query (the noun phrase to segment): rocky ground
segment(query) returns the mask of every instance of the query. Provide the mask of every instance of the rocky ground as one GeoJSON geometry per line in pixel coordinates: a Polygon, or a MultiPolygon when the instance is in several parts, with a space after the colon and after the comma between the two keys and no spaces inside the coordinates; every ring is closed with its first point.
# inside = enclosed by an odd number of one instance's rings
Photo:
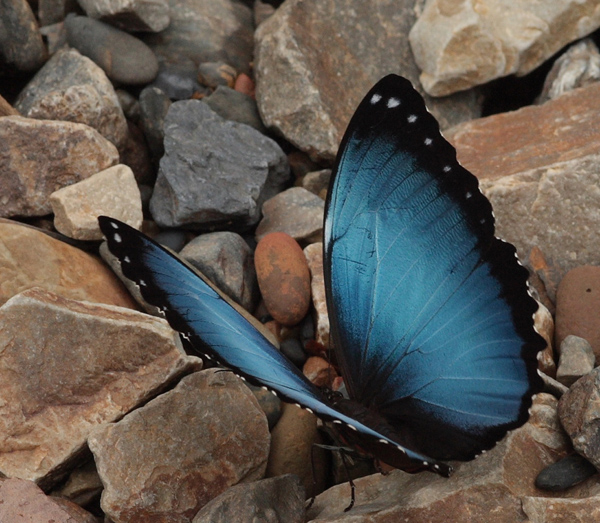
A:
{"type": "Polygon", "coordinates": [[[291,0],[267,3],[236,0],[77,0],[0,1],[0,476],[0,521],[5,522],[336,522],[389,521],[584,522],[600,520],[598,417],[600,338],[600,98],[599,8],[596,1],[542,2],[487,0],[480,2],[426,1],[291,0]],[[498,235],[516,245],[540,305],[535,324],[550,344],[539,360],[547,388],[535,398],[529,422],[473,462],[459,464],[450,480],[429,474],[375,474],[371,463],[355,461],[357,505],[345,514],[351,493],[338,456],[312,445],[331,442],[313,415],[243,383],[231,373],[205,367],[198,357],[186,354],[178,335],[162,320],[144,313],[97,253],[102,236],[95,217],[109,214],[143,230],[202,270],[221,290],[263,322],[274,342],[317,385],[337,386],[341,381],[323,357],[329,342],[321,244],[323,211],[332,160],[353,109],[372,84],[390,71],[407,77],[419,88],[465,167],[477,176],[495,211],[498,235]],[[307,511],[305,499],[317,493],[315,504],[307,511]],[[283,282],[281,270],[293,276],[283,282]]]}

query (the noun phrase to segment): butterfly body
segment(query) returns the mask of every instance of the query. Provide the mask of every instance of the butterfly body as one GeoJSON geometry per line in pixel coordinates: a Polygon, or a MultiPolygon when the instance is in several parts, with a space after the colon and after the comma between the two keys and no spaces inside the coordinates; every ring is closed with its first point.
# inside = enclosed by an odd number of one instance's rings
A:
{"type": "Polygon", "coordinates": [[[110,251],[119,259],[124,276],[138,284],[144,300],[158,307],[169,322],[200,354],[229,367],[250,382],[273,391],[284,400],[302,406],[334,426],[343,439],[370,456],[409,472],[428,470],[448,477],[452,469],[441,460],[470,458],[491,447],[509,431],[525,422],[532,395],[541,388],[536,355],[546,344],[534,330],[532,317],[538,305],[527,293],[527,270],[518,264],[513,246],[494,237],[494,222],[489,201],[479,192],[477,179],[458,164],[453,147],[441,137],[436,120],[427,112],[423,100],[406,79],[392,75],[381,80],[366,96],[349,125],[338,154],[327,199],[324,229],[324,267],[331,336],[349,399],[317,389],[256,328],[189,267],[143,234],[113,218],[98,218],[110,251]]]}

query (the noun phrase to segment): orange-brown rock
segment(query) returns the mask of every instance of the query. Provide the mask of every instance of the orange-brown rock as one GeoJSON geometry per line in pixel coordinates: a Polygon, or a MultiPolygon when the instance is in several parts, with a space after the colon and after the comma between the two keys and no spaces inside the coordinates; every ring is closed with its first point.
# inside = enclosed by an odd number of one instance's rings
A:
{"type": "Polygon", "coordinates": [[[303,367],[303,373],[316,387],[323,387],[332,388],[332,384],[337,375],[337,373],[330,362],[318,356],[312,356],[308,358],[303,367]]]}
{"type": "Polygon", "coordinates": [[[273,318],[282,324],[289,326],[297,324],[306,315],[310,302],[310,278],[308,266],[303,251],[295,240],[285,233],[271,233],[263,238],[258,244],[255,253],[255,263],[259,285],[266,307],[273,318]]]}
{"type": "Polygon", "coordinates": [[[593,349],[597,361],[600,361],[600,267],[594,266],[582,266],[573,269],[566,274],[559,284],[557,295],[556,312],[556,329],[555,333],[556,347],[560,347],[563,340],[569,335],[573,335],[583,338],[589,342],[593,349]]]}
{"type": "Polygon", "coordinates": [[[97,258],[63,242],[55,239],[35,228],[5,219],[0,219],[0,305],[16,294],[33,287],[41,287],[64,297],[131,308],[137,308],[136,304],[111,270],[97,258]]]}

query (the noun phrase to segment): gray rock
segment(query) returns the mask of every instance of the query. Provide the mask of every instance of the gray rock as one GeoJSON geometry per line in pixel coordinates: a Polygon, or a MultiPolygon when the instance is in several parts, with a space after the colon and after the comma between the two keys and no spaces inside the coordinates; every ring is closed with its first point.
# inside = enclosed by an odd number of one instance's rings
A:
{"type": "Polygon", "coordinates": [[[280,190],[289,178],[289,169],[285,155],[276,143],[249,126],[224,120],[200,100],[179,101],[172,105],[165,121],[165,154],[161,160],[158,177],[150,204],[150,209],[155,221],[162,227],[181,227],[205,229],[227,225],[232,228],[245,229],[257,224],[262,203],[280,190]]]}
{"type": "MultiPolygon", "coordinates": [[[[414,0],[357,2],[353,0],[288,0],[269,18],[257,28],[255,54],[256,98],[264,124],[280,133],[289,141],[314,159],[332,160],[337,150],[340,139],[357,105],[368,90],[384,75],[392,72],[402,74],[420,89],[418,82],[419,71],[412,56],[408,41],[408,33],[415,21],[414,0]]],[[[428,106],[444,128],[479,116],[481,102],[476,92],[467,92],[448,99],[425,98],[428,106]]]]}
{"type": "Polygon", "coordinates": [[[155,78],[158,72],[158,62],[156,56],[142,41],[127,33],[96,20],[82,16],[69,15],[65,21],[68,43],[100,66],[111,80],[128,85],[137,85],[149,83],[155,78]]]}
{"type": "Polygon", "coordinates": [[[577,380],[590,372],[594,369],[595,361],[595,356],[593,348],[587,340],[577,336],[569,335],[562,342],[559,349],[560,357],[556,377],[557,381],[569,387],[577,380]]]}
{"type": "Polygon", "coordinates": [[[38,18],[42,27],[60,23],[65,19],[67,13],[77,10],[78,6],[77,0],[38,0],[38,13],[37,11],[38,18]]]}
{"type": "Polygon", "coordinates": [[[113,87],[103,70],[87,57],[83,56],[75,49],[63,49],[55,54],[23,89],[15,103],[16,108],[25,116],[38,119],[58,120],[83,123],[95,129],[107,139],[119,148],[125,144],[128,132],[126,120],[113,87]]]}
{"type": "Polygon", "coordinates": [[[203,99],[214,111],[222,117],[228,120],[234,121],[248,125],[263,133],[267,131],[260,117],[256,101],[247,95],[225,86],[218,86],[213,94],[203,99]]]}
{"type": "Polygon", "coordinates": [[[270,437],[265,416],[252,393],[234,374],[216,368],[188,375],[172,390],[159,396],[116,423],[106,424],[95,430],[88,440],[105,487],[100,504],[107,515],[116,521],[164,521],[181,522],[190,521],[200,508],[234,484],[259,480],[265,473],[270,437]]]}
{"type": "Polygon", "coordinates": [[[258,386],[253,386],[246,382],[246,384],[252,392],[257,400],[261,408],[266,415],[269,428],[269,432],[274,428],[281,416],[282,412],[282,401],[274,394],[270,391],[258,386]]]}
{"type": "Polygon", "coordinates": [[[139,100],[140,108],[140,123],[149,148],[150,155],[153,161],[157,163],[164,153],[164,122],[169,109],[171,105],[171,101],[162,90],[156,87],[146,87],[140,94],[139,100]]]}
{"type": "Polygon", "coordinates": [[[252,251],[248,245],[241,236],[233,232],[224,232],[207,233],[199,236],[186,245],[180,253],[187,261],[199,270],[226,294],[247,310],[252,311],[258,297],[258,289],[252,251]]]}
{"type": "Polygon", "coordinates": [[[237,77],[237,73],[233,67],[223,62],[204,62],[199,65],[198,70],[198,78],[201,83],[206,86],[215,89],[219,86],[224,86],[233,88],[237,77]]]}
{"type": "Polygon", "coordinates": [[[332,172],[331,169],[324,169],[322,170],[310,172],[305,175],[302,180],[302,187],[313,193],[323,198],[328,188],[332,172]]]}
{"type": "Polygon", "coordinates": [[[128,32],[160,32],[168,26],[170,21],[168,0],[105,0],[100,2],[96,0],[78,0],[80,5],[90,18],[101,20],[128,32]]]}
{"type": "Polygon", "coordinates": [[[256,230],[256,237],[257,241],[270,232],[284,232],[291,236],[298,241],[305,241],[309,243],[321,241],[323,222],[323,217],[325,202],[317,196],[301,187],[293,187],[278,194],[265,202],[262,208],[263,217],[256,230]]]}
{"type": "Polygon", "coordinates": [[[171,230],[162,231],[155,235],[153,239],[162,245],[177,253],[179,253],[185,245],[187,241],[186,234],[184,231],[173,229],[169,229],[171,230]]]}
{"type": "Polygon", "coordinates": [[[151,85],[161,90],[173,101],[180,100],[197,99],[210,93],[210,89],[200,84],[197,77],[197,65],[188,59],[181,58],[177,63],[171,62],[161,59],[159,66],[159,71],[157,76],[151,85]]]}
{"type": "Polygon", "coordinates": [[[551,69],[546,78],[542,92],[536,101],[536,103],[540,104],[557,97],[564,93],[600,80],[600,53],[596,45],[593,40],[588,38],[573,45],[555,61],[551,69]]]}
{"type": "Polygon", "coordinates": [[[579,483],[596,474],[597,470],[591,463],[581,456],[575,453],[570,455],[543,469],[537,476],[535,483],[536,488],[547,491],[560,492],[565,490],[579,483]]]}
{"type": "Polygon", "coordinates": [[[194,518],[192,523],[229,523],[234,521],[238,523],[255,523],[259,522],[272,523],[303,523],[305,514],[305,491],[297,476],[290,474],[232,487],[203,507],[194,518]]]}
{"type": "Polygon", "coordinates": [[[116,92],[119,103],[127,119],[137,123],[140,118],[140,105],[138,99],[128,92],[122,89],[118,89],[114,92],[116,92]]]}
{"type": "Polygon", "coordinates": [[[51,193],[60,188],[84,179],[100,171],[118,163],[119,155],[115,146],[90,127],[77,123],[29,119],[18,116],[0,117],[0,143],[3,149],[0,159],[0,186],[2,190],[0,197],[0,216],[42,216],[51,213],[49,198],[51,193]]]}
{"type": "Polygon", "coordinates": [[[148,146],[143,132],[139,126],[129,120],[127,122],[128,132],[127,139],[124,145],[119,151],[121,163],[125,164],[133,170],[136,181],[140,184],[153,184],[156,179],[156,170],[151,160],[148,146]]]}
{"type": "Polygon", "coordinates": [[[143,36],[144,41],[153,49],[156,54],[168,62],[179,63],[183,60],[189,60],[197,66],[204,62],[214,62],[221,61],[232,65],[237,71],[249,73],[253,52],[253,34],[254,30],[251,9],[242,3],[234,0],[169,0],[171,22],[168,28],[157,34],[148,34],[143,36]]]}
{"type": "Polygon", "coordinates": [[[34,15],[29,4],[26,0],[3,0],[0,4],[0,64],[4,63],[24,72],[33,72],[40,68],[46,58],[46,50],[34,15]]]}

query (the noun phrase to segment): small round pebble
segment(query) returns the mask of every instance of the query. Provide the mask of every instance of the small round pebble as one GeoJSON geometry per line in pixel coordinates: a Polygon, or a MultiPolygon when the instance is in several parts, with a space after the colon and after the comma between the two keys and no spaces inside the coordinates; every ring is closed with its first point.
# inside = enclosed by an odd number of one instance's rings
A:
{"type": "Polygon", "coordinates": [[[198,70],[198,80],[201,84],[214,89],[220,86],[224,86],[233,88],[235,84],[237,73],[233,67],[223,62],[207,62],[200,64],[198,70]]]}
{"type": "Polygon", "coordinates": [[[293,338],[289,338],[282,341],[280,345],[280,349],[283,354],[298,367],[302,367],[306,361],[307,357],[302,347],[302,343],[297,339],[293,338]]]}
{"type": "Polygon", "coordinates": [[[244,73],[240,73],[237,77],[234,86],[235,90],[254,98],[255,96],[255,84],[249,76],[244,73]]]}
{"type": "Polygon", "coordinates": [[[188,240],[185,232],[177,230],[168,230],[159,232],[154,238],[155,241],[175,252],[181,251],[186,244],[188,240]]]}
{"type": "Polygon", "coordinates": [[[583,457],[578,454],[574,453],[551,465],[542,470],[538,475],[535,482],[536,488],[543,490],[555,492],[563,491],[578,484],[597,473],[596,468],[588,461],[583,457]]]}
{"type": "Polygon", "coordinates": [[[289,326],[299,323],[306,314],[310,303],[310,276],[307,262],[302,249],[294,239],[285,233],[275,232],[266,235],[258,242],[255,254],[255,263],[259,286],[267,309],[274,319],[284,325],[289,326]]]}
{"type": "Polygon", "coordinates": [[[303,368],[303,373],[316,387],[326,387],[331,389],[333,382],[338,375],[331,363],[323,358],[317,356],[313,356],[308,358],[303,368]]]}

